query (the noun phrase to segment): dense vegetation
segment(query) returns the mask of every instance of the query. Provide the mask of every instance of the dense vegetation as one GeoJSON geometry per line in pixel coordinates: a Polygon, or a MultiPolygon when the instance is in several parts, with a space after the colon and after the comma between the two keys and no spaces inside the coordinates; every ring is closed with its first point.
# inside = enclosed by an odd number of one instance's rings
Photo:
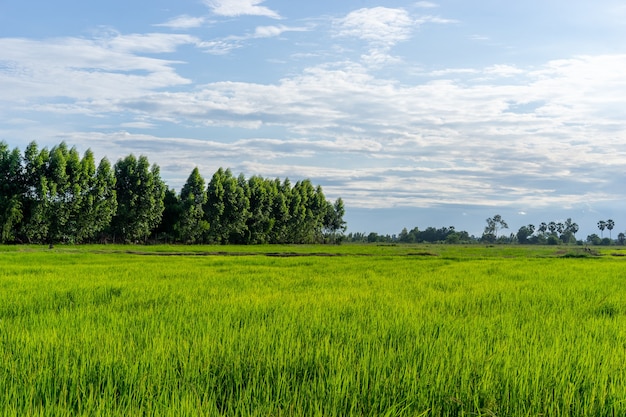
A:
{"type": "MultiPolygon", "coordinates": [[[[626,415],[626,349],[626,297],[624,257],[585,253],[582,249],[502,245],[440,246],[387,245],[297,246],[154,246],[132,249],[110,245],[47,248],[14,246],[2,248],[0,256],[0,409],[4,416],[42,415],[69,416],[185,415],[274,416],[603,416],[626,415]]],[[[624,255],[624,251],[613,250],[604,254],[624,255]]]]}
{"type": "Polygon", "coordinates": [[[96,165],[93,153],[88,149],[81,158],[77,150],[62,143],[50,149],[39,149],[35,142],[30,143],[23,154],[16,148],[11,151],[6,143],[0,141],[0,243],[25,243],[144,242],[149,239],[171,242],[237,244],[258,243],[317,243],[338,241],[345,229],[343,201],[338,198],[334,204],[327,201],[320,186],[314,187],[310,180],[298,181],[293,187],[289,180],[271,180],[254,176],[248,179],[241,175],[235,178],[229,170],[218,169],[206,186],[197,168],[192,171],[180,194],[168,188],[160,177],[159,166],[150,164],[146,157],[130,155],[119,160],[113,167],[105,157],[96,165]]]}

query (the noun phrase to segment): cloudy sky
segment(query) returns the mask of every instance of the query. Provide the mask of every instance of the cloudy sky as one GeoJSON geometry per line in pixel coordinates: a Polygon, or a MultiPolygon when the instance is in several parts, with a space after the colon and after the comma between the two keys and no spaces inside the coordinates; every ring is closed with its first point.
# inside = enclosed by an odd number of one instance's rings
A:
{"type": "Polygon", "coordinates": [[[523,224],[571,218],[580,225],[579,239],[598,232],[596,221],[611,218],[617,223],[613,235],[626,229],[626,4],[621,0],[475,0],[414,1],[410,0],[151,0],[93,2],[81,0],[0,0],[0,139],[22,150],[32,139],[49,148],[63,141],[82,152],[91,147],[97,158],[108,157],[112,162],[131,153],[145,155],[160,166],[167,185],[179,190],[195,165],[208,180],[218,167],[229,167],[236,174],[311,180],[323,187],[328,199],[344,198],[350,232],[398,233],[404,227],[451,226],[480,235],[487,217],[501,213],[514,233],[523,224]]]}

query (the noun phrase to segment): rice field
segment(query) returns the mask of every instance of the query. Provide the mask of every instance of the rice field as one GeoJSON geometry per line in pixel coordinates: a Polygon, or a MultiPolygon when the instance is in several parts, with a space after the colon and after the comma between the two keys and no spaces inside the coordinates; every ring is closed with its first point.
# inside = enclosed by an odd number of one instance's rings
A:
{"type": "Polygon", "coordinates": [[[586,257],[574,249],[509,246],[341,246],[182,247],[0,247],[0,416],[595,416],[626,416],[626,259],[624,250],[610,249],[601,256],[586,257]]]}

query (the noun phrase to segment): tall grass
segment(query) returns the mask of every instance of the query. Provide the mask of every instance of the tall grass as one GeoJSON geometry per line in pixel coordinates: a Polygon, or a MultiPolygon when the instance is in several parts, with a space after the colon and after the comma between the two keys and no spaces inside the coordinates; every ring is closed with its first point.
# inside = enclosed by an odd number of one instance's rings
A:
{"type": "MultiPolygon", "coordinates": [[[[393,248],[361,247],[344,250],[343,256],[152,256],[64,249],[49,251],[6,251],[0,254],[0,411],[3,416],[93,415],[238,416],[493,416],[603,416],[626,415],[626,272],[624,258],[572,259],[516,256],[509,258],[470,251],[465,258],[461,247],[449,256],[406,256],[442,250],[438,247],[393,248]]],[[[286,248],[286,252],[320,250],[286,248]]]]}

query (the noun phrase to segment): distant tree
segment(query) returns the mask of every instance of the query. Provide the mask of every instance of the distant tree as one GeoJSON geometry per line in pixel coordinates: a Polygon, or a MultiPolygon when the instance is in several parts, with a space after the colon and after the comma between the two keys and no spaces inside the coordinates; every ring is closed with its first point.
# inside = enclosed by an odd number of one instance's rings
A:
{"type": "Polygon", "coordinates": [[[626,234],[622,232],[621,231],[618,235],[618,242],[622,245],[624,245],[626,242],[626,234]]]}
{"type": "Polygon", "coordinates": [[[609,218],[606,222],[606,229],[608,229],[610,234],[610,238],[612,241],[612,231],[615,225],[615,224],[614,220],[610,219],[609,218]]]}
{"type": "Polygon", "coordinates": [[[546,233],[548,229],[548,225],[544,222],[542,222],[537,230],[539,230],[537,231],[543,234],[546,233]]]}
{"type": "Polygon", "coordinates": [[[326,239],[332,243],[340,243],[343,237],[343,234],[346,229],[346,222],[342,219],[345,214],[345,209],[342,198],[338,198],[334,204],[327,203],[326,213],[323,222],[323,226],[326,239]]]}
{"type": "Polygon", "coordinates": [[[552,235],[556,234],[557,229],[557,225],[556,222],[552,221],[548,223],[548,229],[552,235]]]}
{"type": "Polygon", "coordinates": [[[491,218],[486,219],[487,225],[484,231],[484,235],[487,236],[493,235],[494,239],[492,240],[496,240],[497,238],[498,231],[502,229],[508,229],[508,224],[504,220],[501,215],[497,214],[491,218]]]}
{"type": "Polygon", "coordinates": [[[607,226],[607,225],[606,221],[602,220],[600,220],[599,222],[598,220],[597,227],[600,229],[601,233],[601,237],[603,237],[603,232],[607,226]]]}
{"type": "Polygon", "coordinates": [[[379,241],[379,237],[378,233],[374,232],[370,232],[367,237],[367,242],[369,243],[373,243],[379,241]]]}
{"type": "Polygon", "coordinates": [[[535,230],[535,226],[531,224],[528,224],[530,225],[520,227],[518,231],[516,236],[517,240],[520,244],[524,244],[529,243],[528,238],[533,235],[533,234],[535,230]]]}
{"type": "Polygon", "coordinates": [[[602,239],[596,234],[590,234],[592,235],[588,235],[586,239],[586,242],[593,245],[601,245],[602,243],[602,239]]]}
{"type": "Polygon", "coordinates": [[[567,244],[576,242],[575,234],[579,231],[579,225],[572,221],[570,217],[564,222],[564,226],[561,238],[562,241],[567,244]]]}

